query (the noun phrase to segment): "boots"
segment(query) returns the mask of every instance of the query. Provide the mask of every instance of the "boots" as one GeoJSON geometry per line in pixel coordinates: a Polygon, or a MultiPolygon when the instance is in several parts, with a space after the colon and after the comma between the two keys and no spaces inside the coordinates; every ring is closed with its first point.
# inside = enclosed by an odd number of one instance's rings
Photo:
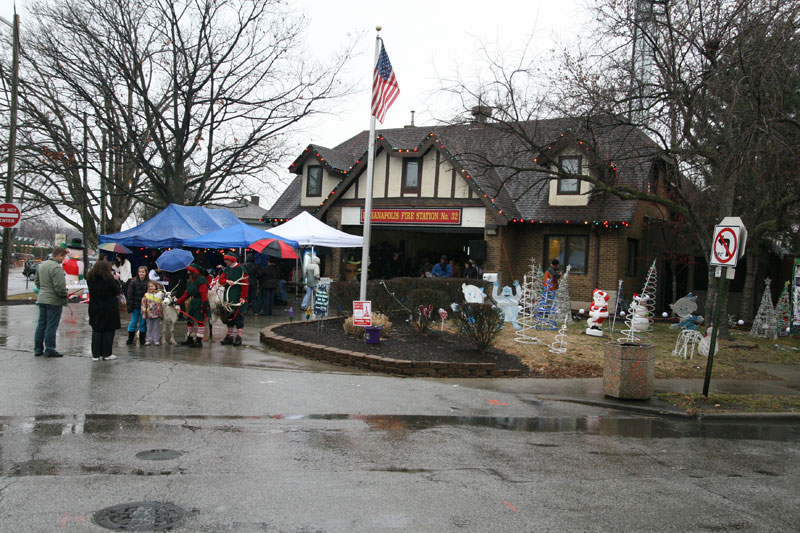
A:
{"type": "Polygon", "coordinates": [[[188,335],[187,336],[184,342],[180,343],[180,345],[185,346],[192,346],[194,343],[194,338],[188,335]]]}
{"type": "Polygon", "coordinates": [[[233,345],[235,346],[239,346],[242,344],[242,340],[241,336],[237,335],[233,341],[233,345]]]}
{"type": "Polygon", "coordinates": [[[141,346],[145,345],[146,340],[146,336],[145,334],[140,332],[139,337],[139,342],[141,346]]]}
{"type": "Polygon", "coordinates": [[[222,345],[229,345],[233,344],[234,341],[231,335],[226,335],[224,339],[219,343],[222,345]]]}
{"type": "Polygon", "coordinates": [[[202,340],[199,336],[194,339],[194,343],[190,346],[193,348],[202,348],[202,340]]]}
{"type": "Polygon", "coordinates": [[[130,345],[134,344],[134,338],[136,334],[136,331],[128,331],[128,338],[126,342],[126,345],[130,345]]]}

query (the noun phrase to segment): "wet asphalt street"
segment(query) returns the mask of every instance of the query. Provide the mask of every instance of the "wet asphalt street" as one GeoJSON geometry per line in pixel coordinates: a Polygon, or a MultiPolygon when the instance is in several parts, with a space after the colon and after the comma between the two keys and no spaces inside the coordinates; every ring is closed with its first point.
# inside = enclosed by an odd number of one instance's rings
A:
{"type": "MultiPolygon", "coordinates": [[[[695,421],[651,416],[540,399],[538,380],[445,380],[396,378],[335,367],[267,350],[258,344],[258,330],[268,319],[247,319],[244,347],[208,344],[198,351],[182,347],[127,347],[122,332],[116,338],[117,361],[91,362],[85,305],[71,304],[62,317],[58,340],[63,359],[33,358],[32,346],[36,306],[0,306],[0,531],[104,531],[95,513],[110,506],[139,502],[169,503],[180,509],[138,504],[108,515],[115,520],[142,527],[178,519],[175,531],[221,532],[226,531],[348,532],[353,531],[796,531],[800,516],[800,425],[788,422],[695,421]]],[[[176,337],[184,338],[180,322],[176,337]]]]}

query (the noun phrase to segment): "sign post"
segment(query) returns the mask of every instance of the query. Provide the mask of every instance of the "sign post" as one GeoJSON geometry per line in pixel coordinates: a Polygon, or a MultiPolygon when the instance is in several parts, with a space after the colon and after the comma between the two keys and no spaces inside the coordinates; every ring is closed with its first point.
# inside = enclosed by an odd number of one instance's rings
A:
{"type": "Polygon", "coordinates": [[[742,221],[739,217],[726,217],[715,227],[712,237],[711,256],[709,265],[717,268],[715,275],[719,280],[718,285],[710,344],[703,388],[703,396],[708,397],[708,393],[718,332],[719,318],[727,279],[733,279],[735,275],[735,269],[739,258],[743,256],[747,237],[747,232],[742,221]],[[725,271],[723,276],[723,267],[725,271]]]}

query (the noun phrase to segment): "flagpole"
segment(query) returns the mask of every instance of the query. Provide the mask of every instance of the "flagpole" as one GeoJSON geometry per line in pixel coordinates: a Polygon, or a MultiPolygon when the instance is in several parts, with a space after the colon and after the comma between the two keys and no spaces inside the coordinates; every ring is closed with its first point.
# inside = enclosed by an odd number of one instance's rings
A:
{"type": "MultiPolygon", "coordinates": [[[[369,269],[369,253],[371,233],[371,219],[373,187],[376,117],[370,112],[370,127],[368,145],[368,154],[367,179],[365,196],[364,217],[363,240],[361,267],[360,292],[360,300],[365,302],[366,298],[368,273],[369,269]]],[[[377,65],[380,49],[381,38],[376,34],[376,40],[373,65],[373,69],[377,65]]],[[[375,29],[379,32],[382,28],[378,25],[375,29]]]]}

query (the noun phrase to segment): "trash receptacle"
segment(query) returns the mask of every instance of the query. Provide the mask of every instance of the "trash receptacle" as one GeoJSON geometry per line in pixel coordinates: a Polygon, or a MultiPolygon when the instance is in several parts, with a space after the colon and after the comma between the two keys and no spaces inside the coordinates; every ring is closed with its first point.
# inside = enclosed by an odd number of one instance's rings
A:
{"type": "Polygon", "coordinates": [[[384,326],[365,326],[365,336],[367,344],[379,344],[380,340],[381,332],[384,326]]]}
{"type": "Polygon", "coordinates": [[[604,359],[603,386],[605,395],[621,399],[633,399],[646,400],[653,396],[654,392],[655,370],[655,348],[651,344],[623,343],[612,342],[607,344],[604,359]]]}

